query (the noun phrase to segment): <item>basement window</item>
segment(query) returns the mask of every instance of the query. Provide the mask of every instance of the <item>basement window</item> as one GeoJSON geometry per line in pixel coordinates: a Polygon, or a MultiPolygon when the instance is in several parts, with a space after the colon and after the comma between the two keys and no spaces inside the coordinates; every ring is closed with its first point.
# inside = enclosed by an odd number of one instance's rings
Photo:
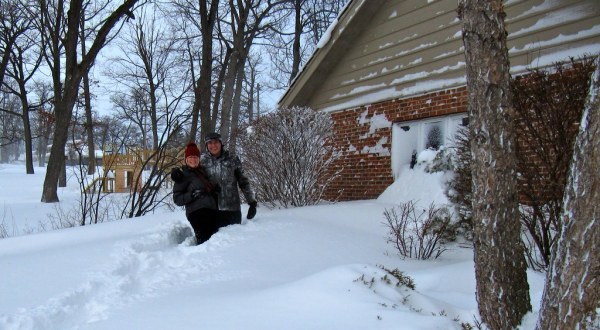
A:
{"type": "Polygon", "coordinates": [[[405,165],[409,165],[411,161],[413,153],[418,153],[429,148],[437,150],[442,147],[453,147],[456,133],[459,127],[468,125],[468,119],[467,114],[459,114],[442,117],[429,118],[421,120],[415,121],[394,123],[392,130],[392,151],[391,155],[392,169],[395,178],[398,177],[401,168],[405,165]]]}

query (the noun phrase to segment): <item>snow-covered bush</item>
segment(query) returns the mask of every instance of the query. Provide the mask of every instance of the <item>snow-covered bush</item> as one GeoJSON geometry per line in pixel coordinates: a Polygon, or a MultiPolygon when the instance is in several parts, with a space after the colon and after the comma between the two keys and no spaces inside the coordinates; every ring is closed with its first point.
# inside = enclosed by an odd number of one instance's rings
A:
{"type": "Polygon", "coordinates": [[[453,171],[453,154],[452,150],[447,148],[441,145],[436,152],[434,158],[426,166],[424,170],[428,173],[442,172],[453,171]]]}
{"type": "Polygon", "coordinates": [[[452,160],[452,165],[454,174],[451,179],[447,182],[447,188],[445,191],[448,200],[453,203],[458,219],[458,223],[468,240],[472,237],[472,194],[471,157],[469,136],[468,128],[464,127],[460,127],[455,136],[454,150],[452,160]]]}
{"type": "Polygon", "coordinates": [[[429,208],[418,210],[414,201],[410,201],[390,209],[386,209],[384,215],[387,221],[384,224],[389,228],[388,237],[388,242],[394,245],[400,254],[405,257],[414,258],[424,260],[433,258],[436,259],[445,251],[444,243],[455,239],[455,232],[452,225],[451,213],[444,207],[437,207],[434,203],[430,204],[429,208]]]}
{"type": "Polygon", "coordinates": [[[333,144],[331,143],[333,128],[332,120],[328,114],[301,107],[295,107],[277,110],[262,117],[239,136],[240,153],[244,162],[244,167],[255,188],[258,200],[268,206],[275,207],[281,206],[286,208],[292,206],[296,207],[315,204],[319,202],[328,184],[337,177],[338,173],[333,172],[330,165],[337,157],[333,144]]]}

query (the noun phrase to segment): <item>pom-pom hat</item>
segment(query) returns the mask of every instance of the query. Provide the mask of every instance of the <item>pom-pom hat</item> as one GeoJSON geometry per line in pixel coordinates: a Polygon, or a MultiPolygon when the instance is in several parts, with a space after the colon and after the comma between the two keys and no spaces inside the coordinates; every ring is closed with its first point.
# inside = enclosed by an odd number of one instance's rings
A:
{"type": "Polygon", "coordinates": [[[192,156],[199,157],[200,155],[200,151],[196,144],[193,142],[189,142],[186,147],[185,152],[185,158],[192,156]]]}

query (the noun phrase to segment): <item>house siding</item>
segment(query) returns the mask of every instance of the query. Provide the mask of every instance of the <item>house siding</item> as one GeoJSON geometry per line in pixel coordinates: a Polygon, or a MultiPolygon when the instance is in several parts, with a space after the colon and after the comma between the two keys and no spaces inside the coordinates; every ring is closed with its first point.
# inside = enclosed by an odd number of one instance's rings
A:
{"type": "MultiPolygon", "coordinates": [[[[382,102],[386,100],[404,98],[465,85],[465,63],[461,32],[461,23],[457,16],[457,0],[428,1],[424,0],[388,0],[366,21],[352,22],[348,24],[364,24],[366,29],[353,38],[351,45],[338,60],[330,72],[308,96],[304,93],[285,95],[280,104],[284,106],[300,104],[327,111],[338,111],[370,103],[382,102]]],[[[571,56],[575,57],[600,53],[600,0],[512,0],[505,3],[509,53],[513,74],[525,73],[529,68],[549,66],[555,62],[567,60],[571,56]]],[[[359,1],[355,1],[357,5],[368,6],[359,1]]],[[[354,12],[351,5],[348,12],[354,12]]]]}

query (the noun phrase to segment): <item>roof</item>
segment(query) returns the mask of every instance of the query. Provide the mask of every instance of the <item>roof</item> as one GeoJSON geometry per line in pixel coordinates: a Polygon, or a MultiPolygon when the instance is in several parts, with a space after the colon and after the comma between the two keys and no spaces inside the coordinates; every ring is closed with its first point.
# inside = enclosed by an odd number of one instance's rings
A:
{"type": "MultiPolygon", "coordinates": [[[[294,80],[279,102],[280,106],[307,106],[326,111],[336,111],[387,100],[412,96],[465,85],[466,81],[464,52],[461,30],[462,26],[456,12],[458,2],[454,0],[352,0],[338,18],[302,70],[294,80]]],[[[525,72],[530,68],[549,66],[556,62],[585,55],[595,55],[600,53],[600,0],[507,0],[505,4],[509,52],[513,74],[525,72]]]]}

